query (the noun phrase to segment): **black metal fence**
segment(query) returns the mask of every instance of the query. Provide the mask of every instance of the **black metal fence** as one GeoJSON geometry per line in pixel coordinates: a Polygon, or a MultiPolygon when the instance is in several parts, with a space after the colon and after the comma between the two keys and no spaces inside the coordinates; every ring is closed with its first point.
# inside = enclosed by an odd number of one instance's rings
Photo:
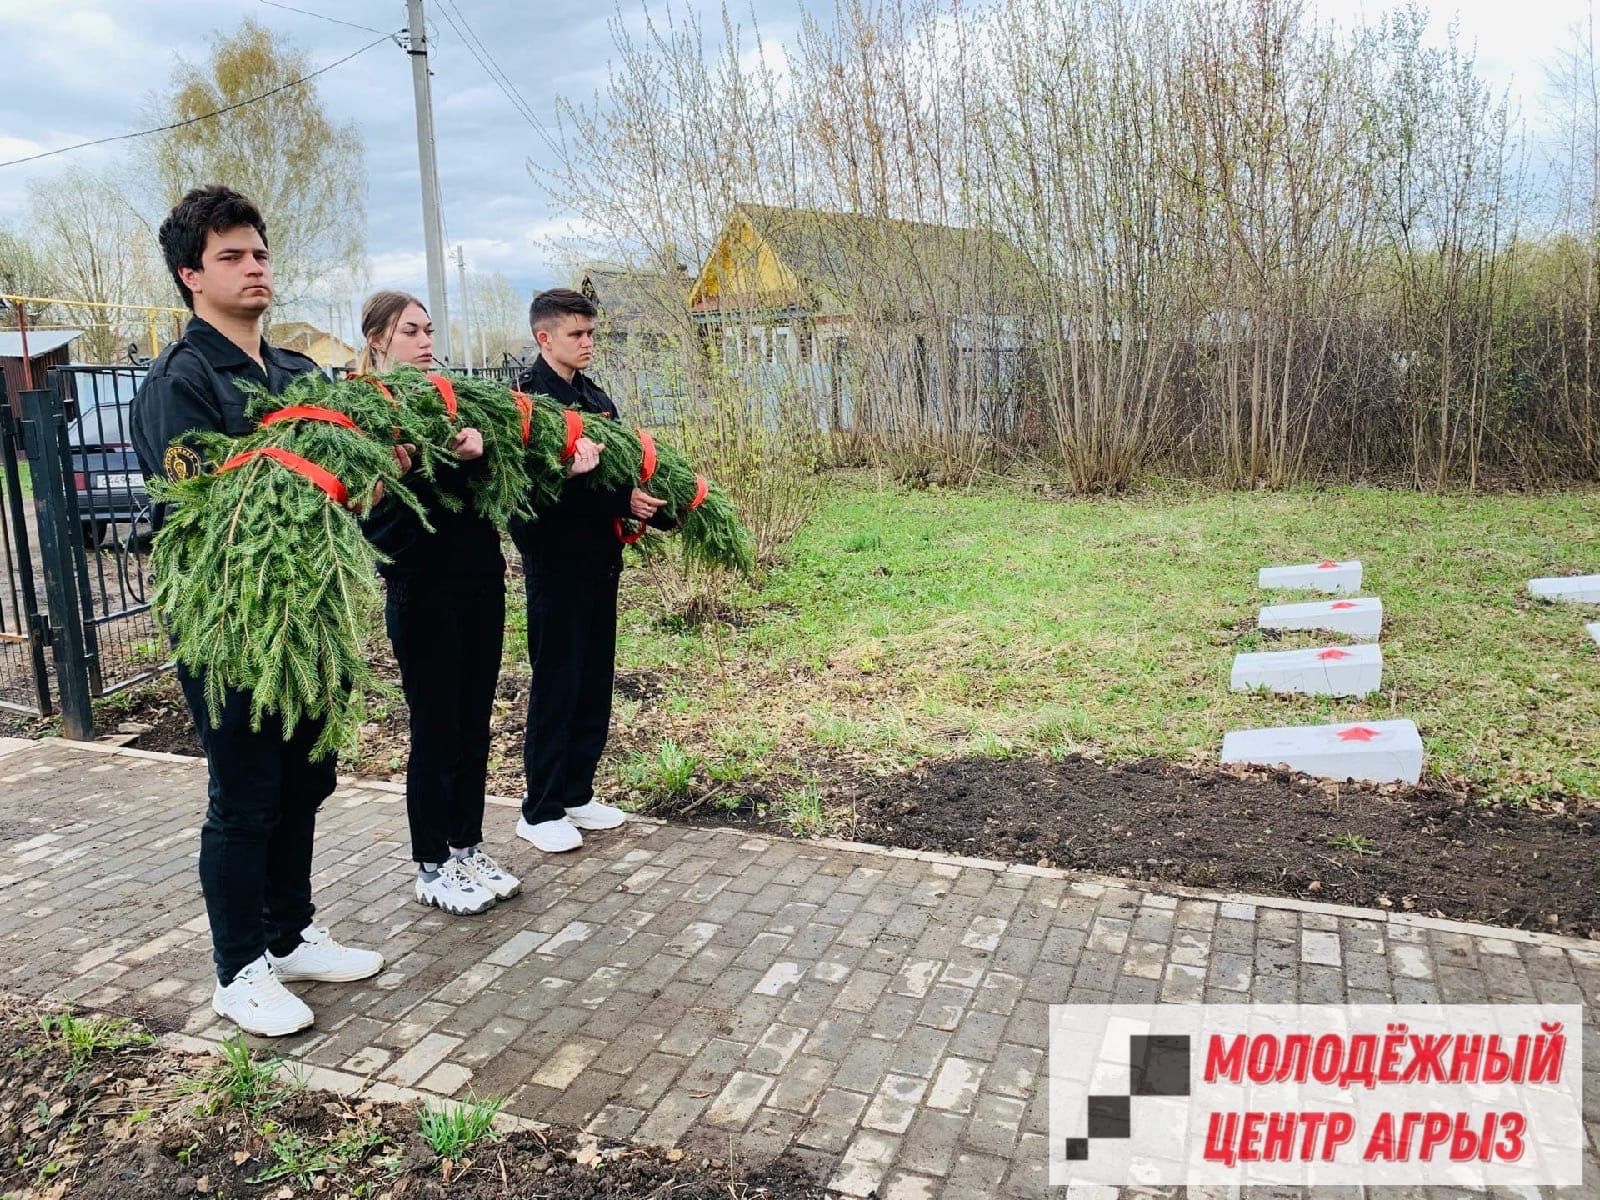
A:
{"type": "Polygon", "coordinates": [[[5,571],[0,586],[0,708],[43,715],[54,710],[45,653],[49,640],[42,598],[42,580],[33,548],[35,540],[29,472],[22,447],[20,424],[7,397],[4,377],[0,374],[0,567],[5,571]]]}
{"type": "Polygon", "coordinates": [[[75,408],[78,417],[67,420],[63,445],[65,511],[74,537],[75,563],[79,570],[81,607],[84,613],[91,694],[105,696],[154,676],[167,664],[167,649],[156,628],[149,598],[150,501],[132,443],[130,421],[132,399],[144,377],[143,368],[66,367],[50,373],[56,399],[50,420],[75,408]]]}
{"type": "MultiPolygon", "coordinates": [[[[150,603],[150,502],[130,436],[131,402],[147,371],[143,366],[67,366],[50,371],[46,388],[24,392],[9,404],[0,378],[0,611],[0,708],[46,716],[60,710],[67,737],[93,737],[91,701],[151,678],[171,665],[167,646],[156,625],[150,603]]],[[[522,364],[511,361],[462,373],[513,384],[522,364]]]]}
{"type": "Polygon", "coordinates": [[[131,441],[129,419],[132,398],[144,376],[142,367],[65,367],[50,371],[48,387],[20,394],[20,421],[6,405],[0,421],[0,465],[4,466],[6,599],[0,606],[0,704],[45,716],[59,708],[68,737],[93,737],[90,702],[150,678],[169,665],[166,647],[157,630],[149,603],[150,504],[131,441]]]}

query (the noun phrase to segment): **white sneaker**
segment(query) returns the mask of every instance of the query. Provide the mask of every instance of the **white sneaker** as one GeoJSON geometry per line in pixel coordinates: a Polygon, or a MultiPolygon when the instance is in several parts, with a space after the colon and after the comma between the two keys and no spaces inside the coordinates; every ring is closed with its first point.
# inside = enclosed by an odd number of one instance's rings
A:
{"type": "Polygon", "coordinates": [[[501,867],[479,847],[473,847],[454,860],[483,888],[487,889],[497,901],[507,899],[518,894],[522,885],[519,879],[501,867]]]}
{"type": "Polygon", "coordinates": [[[428,879],[419,871],[415,885],[415,898],[424,905],[435,906],[446,912],[457,915],[471,915],[484,912],[495,904],[497,897],[489,888],[479,882],[460,860],[452,858],[444,862],[428,879]]]}
{"type": "Polygon", "coordinates": [[[232,1021],[246,1032],[265,1037],[285,1036],[310,1027],[314,1019],[312,1011],[303,1001],[287,990],[264,956],[244,967],[227,986],[217,983],[213,997],[213,1011],[232,1021]]]}
{"type": "Polygon", "coordinates": [[[574,808],[570,807],[565,810],[567,820],[581,830],[604,830],[616,828],[625,823],[626,815],[622,809],[596,801],[592,799],[582,805],[574,808]]]}
{"type": "Polygon", "coordinates": [[[267,960],[280,981],[303,980],[329,982],[348,982],[364,979],[377,974],[385,963],[380,952],[343,946],[333,940],[326,930],[312,925],[302,931],[302,942],[288,955],[280,958],[268,951],[267,960]]]}
{"type": "Polygon", "coordinates": [[[551,853],[563,852],[579,848],[584,842],[577,826],[564,818],[531,824],[524,819],[519,819],[516,830],[517,836],[533,844],[536,848],[551,853]]]}

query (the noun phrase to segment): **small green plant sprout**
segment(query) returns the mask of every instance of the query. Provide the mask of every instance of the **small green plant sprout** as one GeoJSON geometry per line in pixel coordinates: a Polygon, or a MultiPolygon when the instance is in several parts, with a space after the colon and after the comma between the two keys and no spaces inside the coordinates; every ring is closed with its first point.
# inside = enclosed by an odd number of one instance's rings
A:
{"type": "Polygon", "coordinates": [[[786,792],[783,798],[782,819],[792,827],[797,834],[804,836],[820,833],[825,825],[822,796],[817,784],[809,783],[801,787],[786,792]]]}
{"type": "Polygon", "coordinates": [[[637,791],[649,802],[662,802],[682,799],[688,794],[696,771],[702,762],[699,757],[688,752],[673,739],[663,739],[654,754],[634,754],[619,768],[619,778],[625,787],[637,791]]]}
{"type": "Polygon", "coordinates": [[[491,1098],[466,1102],[445,1101],[437,1105],[425,1104],[419,1115],[420,1133],[441,1159],[456,1160],[482,1140],[495,1137],[492,1123],[504,1104],[503,1100],[491,1098]]]}
{"type": "Polygon", "coordinates": [[[81,1018],[68,1011],[41,1016],[39,1025],[48,1039],[67,1054],[70,1061],[69,1076],[74,1076],[98,1053],[118,1053],[128,1050],[154,1045],[154,1038],[127,1019],[104,1016],[81,1018]]]}
{"type": "Polygon", "coordinates": [[[1354,833],[1346,833],[1329,836],[1327,844],[1332,848],[1345,850],[1360,856],[1376,856],[1378,852],[1372,840],[1365,835],[1354,833]]]}
{"type": "Polygon", "coordinates": [[[291,1129],[279,1130],[269,1123],[260,1130],[268,1139],[268,1150],[274,1161],[252,1179],[253,1183],[267,1183],[282,1179],[291,1180],[304,1190],[317,1190],[316,1176],[326,1174],[336,1175],[362,1163],[373,1150],[383,1145],[385,1138],[373,1122],[362,1122],[342,1131],[328,1141],[317,1140],[291,1129]]]}
{"type": "Polygon", "coordinates": [[[241,1034],[222,1042],[219,1049],[220,1061],[201,1077],[186,1084],[186,1090],[201,1094],[201,1112],[207,1116],[226,1110],[236,1110],[254,1117],[281,1104],[295,1089],[293,1082],[286,1084],[280,1081],[280,1069],[284,1064],[280,1058],[257,1059],[241,1034]]]}

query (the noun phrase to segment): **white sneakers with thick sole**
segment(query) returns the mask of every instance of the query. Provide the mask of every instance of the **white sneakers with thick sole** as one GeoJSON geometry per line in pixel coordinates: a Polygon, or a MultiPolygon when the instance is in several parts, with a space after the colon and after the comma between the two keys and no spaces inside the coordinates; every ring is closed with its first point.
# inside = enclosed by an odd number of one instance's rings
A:
{"type": "Polygon", "coordinates": [[[583,845],[582,835],[576,826],[564,818],[536,823],[530,823],[524,819],[519,819],[516,829],[517,836],[529,842],[539,849],[548,853],[558,853],[577,849],[583,845]]]}
{"type": "Polygon", "coordinates": [[[277,978],[283,981],[299,980],[329,982],[352,982],[376,975],[384,965],[383,955],[376,951],[343,946],[334,940],[325,929],[312,925],[302,931],[302,942],[288,955],[279,958],[268,951],[266,958],[277,978]]]}
{"type": "Polygon", "coordinates": [[[497,901],[508,899],[520,893],[522,885],[520,880],[502,867],[479,847],[473,847],[455,859],[477,883],[491,892],[497,901]]]}
{"type": "Polygon", "coordinates": [[[380,972],[385,962],[380,953],[340,945],[322,928],[312,925],[301,932],[302,943],[286,956],[274,956],[270,951],[240,970],[228,985],[217,983],[213,995],[213,1012],[233,1022],[246,1032],[263,1037],[283,1037],[311,1027],[315,1018],[309,1006],[284,986],[286,980],[349,982],[367,978],[380,972]]]}
{"type": "Polygon", "coordinates": [[[460,859],[450,858],[434,872],[419,871],[415,883],[415,895],[418,902],[455,915],[475,915],[486,911],[496,903],[497,897],[490,889],[479,882],[460,859]]]}
{"type": "Polygon", "coordinates": [[[620,808],[591,800],[580,806],[565,809],[565,819],[579,829],[595,831],[612,829],[620,826],[626,821],[626,813],[620,808]]]}
{"type": "Polygon", "coordinates": [[[597,831],[617,828],[625,822],[626,814],[623,810],[591,799],[583,805],[566,808],[564,818],[534,823],[519,819],[516,831],[518,836],[545,852],[556,853],[577,849],[583,845],[582,830],[597,831]]]}
{"type": "Polygon", "coordinates": [[[285,987],[264,955],[243,968],[227,986],[217,983],[213,997],[213,1010],[220,1016],[232,1021],[246,1032],[265,1037],[283,1037],[309,1028],[314,1020],[312,1009],[285,987]]]}

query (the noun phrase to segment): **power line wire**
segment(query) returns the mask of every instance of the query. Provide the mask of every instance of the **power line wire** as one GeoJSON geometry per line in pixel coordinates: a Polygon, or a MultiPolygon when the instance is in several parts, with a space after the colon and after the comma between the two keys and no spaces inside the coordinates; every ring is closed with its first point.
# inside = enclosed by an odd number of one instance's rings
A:
{"type": "Polygon", "coordinates": [[[258,0],[263,4],[286,11],[361,30],[372,33],[384,33],[382,31],[370,26],[352,22],[320,13],[287,5],[274,0],[258,0]]]}
{"type": "Polygon", "coordinates": [[[464,14],[449,0],[441,0],[440,11],[482,70],[498,88],[521,117],[548,145],[549,135],[529,105],[474,32],[469,33],[471,28],[464,14]],[[451,9],[456,13],[452,18],[451,9]]]}
{"type": "Polygon", "coordinates": [[[465,14],[454,0],[440,0],[454,12],[469,37],[477,46],[497,76],[509,89],[524,112],[529,116],[534,127],[542,130],[536,114],[507,72],[502,68],[490,49],[472,26],[465,14]]]}
{"type": "Polygon", "coordinates": [[[7,161],[0,162],[0,168],[41,160],[85,148],[148,136],[181,128],[216,117],[261,101],[309,81],[348,62],[383,42],[394,40],[392,34],[385,34],[342,58],[292,81],[280,85],[268,91],[213,111],[181,121],[148,129],[96,139],[7,161]]]}

